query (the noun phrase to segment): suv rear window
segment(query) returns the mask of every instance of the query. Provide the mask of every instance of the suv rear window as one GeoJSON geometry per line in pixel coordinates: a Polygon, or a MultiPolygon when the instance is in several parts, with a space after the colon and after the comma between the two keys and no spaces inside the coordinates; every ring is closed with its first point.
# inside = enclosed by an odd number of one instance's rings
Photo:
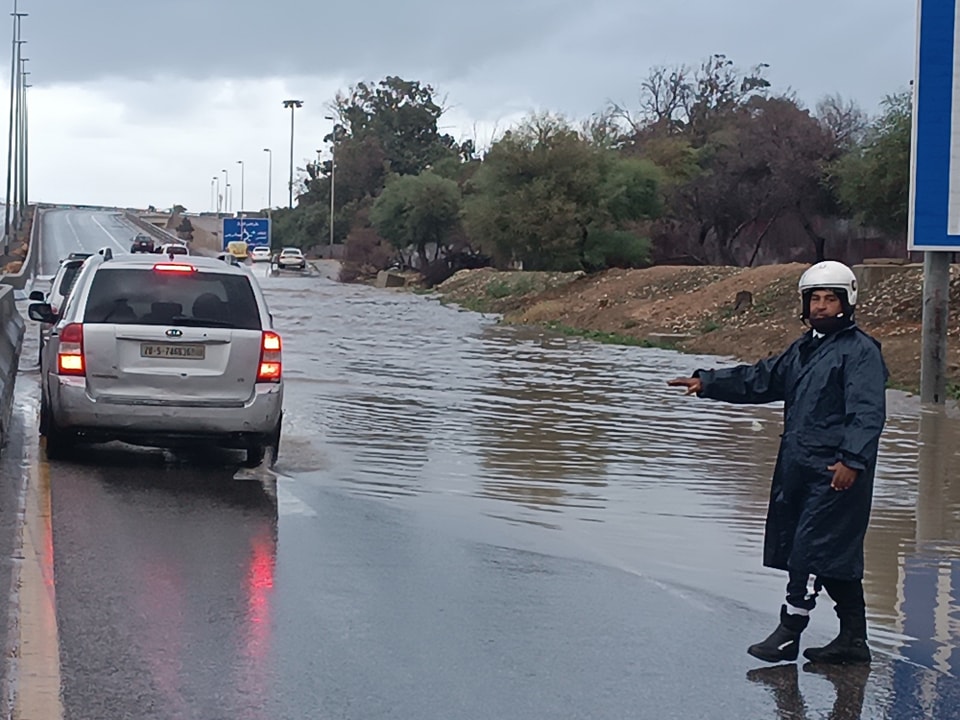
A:
{"type": "Polygon", "coordinates": [[[83,319],[85,323],[100,323],[220,327],[253,330],[261,330],[261,319],[253,290],[248,277],[210,272],[164,272],[151,269],[113,269],[101,268],[96,272],[91,286],[83,319]]]}

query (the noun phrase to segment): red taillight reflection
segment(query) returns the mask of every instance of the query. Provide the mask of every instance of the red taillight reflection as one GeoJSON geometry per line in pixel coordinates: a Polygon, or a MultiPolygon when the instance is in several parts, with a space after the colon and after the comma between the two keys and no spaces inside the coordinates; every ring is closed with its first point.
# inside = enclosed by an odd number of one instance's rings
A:
{"type": "Polygon", "coordinates": [[[281,356],[282,342],[280,336],[272,331],[264,331],[262,336],[261,353],[257,377],[257,382],[279,382],[282,376],[282,360],[281,356]]]}
{"type": "Polygon", "coordinates": [[[187,273],[196,272],[197,268],[194,266],[188,264],[178,263],[158,263],[153,266],[153,270],[157,272],[187,273]]]}
{"type": "Polygon", "coordinates": [[[58,374],[62,375],[85,376],[85,367],[83,345],[83,326],[79,323],[72,323],[65,326],[60,332],[57,365],[58,374]]]}

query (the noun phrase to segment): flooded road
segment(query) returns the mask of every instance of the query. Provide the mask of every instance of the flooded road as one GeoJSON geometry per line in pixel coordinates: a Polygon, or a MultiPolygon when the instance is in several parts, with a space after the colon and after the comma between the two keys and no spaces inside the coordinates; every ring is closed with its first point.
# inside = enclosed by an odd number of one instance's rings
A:
{"type": "MultiPolygon", "coordinates": [[[[286,447],[278,467],[305,483],[335,484],[432,512],[486,518],[485,531],[558,545],[572,556],[679,583],[772,613],[782,600],[784,575],[761,567],[763,524],[780,429],[780,406],[734,406],[684,397],[663,384],[666,378],[725,362],[653,349],[602,345],[532,329],[497,325],[494,318],[456,310],[419,296],[288,277],[263,280],[289,349],[288,383],[306,388],[289,394],[286,447]]],[[[920,410],[912,398],[891,392],[889,420],[883,438],[871,526],[866,545],[866,588],[874,645],[953,675],[960,669],[960,418],[920,410]]],[[[813,623],[832,635],[835,619],[826,602],[813,623]]]]}
{"type": "MultiPolygon", "coordinates": [[[[610,346],[497,324],[496,319],[448,307],[433,298],[284,273],[273,278],[254,266],[284,340],[285,419],[276,479],[264,470],[238,472],[239,458],[228,452],[188,454],[107,444],[66,462],[46,463],[36,443],[37,371],[25,366],[18,382],[18,409],[38,484],[49,489],[51,536],[45,540],[54,576],[62,694],[67,718],[687,718],[960,718],[960,418],[920,412],[914,400],[891,393],[867,547],[865,586],[875,662],[870,670],[759,667],[744,649],[773,629],[786,577],[761,567],[763,522],[780,429],[779,408],[734,406],[688,398],[665,386],[666,379],[725,361],[651,349],[610,346]]],[[[126,243],[124,224],[108,215],[51,220],[51,225],[102,245],[105,235],[126,243]]],[[[803,642],[818,645],[837,632],[831,604],[824,596],[803,642]]],[[[11,477],[18,463],[4,458],[11,477]]]]}

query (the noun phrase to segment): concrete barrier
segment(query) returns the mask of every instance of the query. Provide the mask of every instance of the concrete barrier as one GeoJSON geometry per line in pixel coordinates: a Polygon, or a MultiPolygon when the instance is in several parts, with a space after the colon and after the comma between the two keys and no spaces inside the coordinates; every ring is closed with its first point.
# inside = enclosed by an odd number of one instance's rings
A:
{"type": "Polygon", "coordinates": [[[13,287],[0,285],[0,449],[5,444],[10,435],[14,387],[18,369],[19,360],[25,328],[25,324],[15,305],[13,287]]]}
{"type": "Polygon", "coordinates": [[[29,281],[33,278],[40,253],[39,246],[44,208],[35,207],[30,239],[28,244],[27,255],[19,271],[13,274],[0,274],[0,285],[6,285],[18,289],[24,289],[29,281]]]}
{"type": "Polygon", "coordinates": [[[162,244],[168,243],[189,244],[180,239],[174,234],[166,230],[144,220],[135,213],[129,211],[125,211],[124,215],[127,220],[141,230],[157,240],[162,244]]]}

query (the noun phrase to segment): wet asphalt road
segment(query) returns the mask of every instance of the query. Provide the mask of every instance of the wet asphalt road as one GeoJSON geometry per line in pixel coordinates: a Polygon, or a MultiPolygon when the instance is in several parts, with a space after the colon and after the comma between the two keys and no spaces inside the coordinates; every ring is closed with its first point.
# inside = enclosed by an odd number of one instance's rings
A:
{"type": "MultiPolygon", "coordinates": [[[[288,398],[278,473],[238,470],[239,456],[226,452],[184,454],[111,445],[89,449],[68,462],[40,463],[52,486],[53,551],[63,704],[67,718],[594,718],[960,718],[956,603],[959,584],[955,485],[925,488],[916,478],[917,459],[916,418],[907,412],[891,424],[887,485],[880,484],[867,588],[878,660],[868,673],[843,668],[825,675],[810,666],[762,668],[743,649],[773,629],[783,578],[759,569],[759,535],[777,429],[775,410],[677,404],[642,384],[703,359],[576,343],[496,326],[491,319],[442,307],[432,300],[291,275],[261,279],[284,340],[288,398]],[[698,446],[679,454],[677,439],[695,422],[700,433],[698,446]]],[[[58,257],[76,248],[123,247],[136,231],[115,215],[65,211],[47,215],[41,275],[53,273],[58,257]]],[[[34,443],[37,375],[27,359],[18,383],[18,416],[26,443],[34,443]]],[[[0,542],[13,542],[15,497],[7,484],[0,499],[0,542]]],[[[834,621],[824,606],[809,633],[812,642],[830,639],[834,621]]],[[[934,476],[953,475],[948,423],[934,476]]],[[[1,462],[13,473],[21,449],[13,442],[1,462]]]]}

